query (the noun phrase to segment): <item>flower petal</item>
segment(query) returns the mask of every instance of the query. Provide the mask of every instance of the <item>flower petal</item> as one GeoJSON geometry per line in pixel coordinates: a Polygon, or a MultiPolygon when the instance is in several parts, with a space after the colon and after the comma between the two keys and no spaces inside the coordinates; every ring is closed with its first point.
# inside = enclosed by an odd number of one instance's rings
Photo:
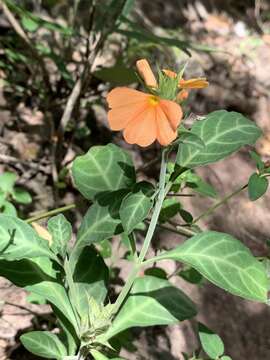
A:
{"type": "Polygon", "coordinates": [[[130,122],[127,125],[123,133],[126,142],[133,144],[137,144],[143,147],[148,146],[154,142],[157,136],[156,115],[155,116],[156,107],[149,107],[130,122]]]}
{"type": "Polygon", "coordinates": [[[181,106],[175,102],[168,100],[161,100],[159,104],[159,105],[167,118],[169,120],[171,127],[172,125],[173,130],[176,130],[178,127],[183,116],[183,112],[181,106]]]}
{"type": "Polygon", "coordinates": [[[117,87],[109,92],[106,98],[110,108],[121,107],[139,103],[147,100],[149,96],[149,94],[133,89],[132,89],[125,87],[117,87]]]}
{"type": "Polygon", "coordinates": [[[157,133],[157,139],[160,144],[164,146],[168,145],[169,144],[174,140],[175,140],[177,136],[177,132],[172,126],[170,122],[165,115],[161,107],[157,106],[156,109],[156,113],[157,133]]]}
{"type": "Polygon", "coordinates": [[[184,89],[188,88],[193,89],[205,88],[208,87],[209,83],[206,79],[207,78],[194,78],[192,79],[187,80],[181,79],[179,82],[179,87],[184,89]]]}
{"type": "Polygon", "coordinates": [[[172,78],[176,78],[177,76],[177,74],[175,72],[168,69],[162,69],[163,73],[167,75],[168,77],[172,78]]]}
{"type": "Polygon", "coordinates": [[[115,131],[122,130],[126,127],[128,123],[138,116],[140,114],[146,109],[147,105],[145,102],[141,102],[137,103],[128,105],[123,105],[122,107],[118,107],[111,109],[108,113],[108,120],[110,128],[115,131]]]}
{"type": "Polygon", "coordinates": [[[155,88],[157,87],[157,83],[156,79],[148,62],[146,59],[141,59],[136,62],[136,67],[138,71],[138,72],[144,81],[147,86],[155,88]]]}

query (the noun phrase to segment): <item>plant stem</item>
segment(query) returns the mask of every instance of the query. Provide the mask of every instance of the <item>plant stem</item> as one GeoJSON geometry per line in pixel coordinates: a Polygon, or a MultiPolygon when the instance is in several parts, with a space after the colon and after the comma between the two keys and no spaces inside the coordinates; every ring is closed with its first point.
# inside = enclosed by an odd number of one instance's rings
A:
{"type": "Polygon", "coordinates": [[[158,224],[157,226],[162,229],[166,230],[167,231],[174,232],[174,233],[188,237],[191,237],[197,234],[196,232],[186,227],[180,225],[176,225],[175,228],[164,225],[158,224]]]}
{"type": "Polygon", "coordinates": [[[227,195],[215,204],[209,208],[204,212],[203,213],[193,220],[192,224],[194,224],[196,223],[203,218],[213,213],[216,209],[224,204],[230,199],[248,187],[248,184],[246,184],[237,189],[233,192],[231,194],[227,195]]]}
{"type": "Polygon", "coordinates": [[[41,213],[40,214],[27,219],[26,220],[27,223],[32,223],[32,222],[40,220],[45,218],[50,217],[69,210],[74,208],[77,206],[74,204],[71,204],[58,208],[48,211],[41,213]]]}
{"type": "Polygon", "coordinates": [[[162,155],[161,167],[160,171],[159,184],[159,188],[157,201],[155,205],[153,213],[148,229],[143,245],[138,258],[131,272],[114,305],[114,313],[117,313],[129,292],[133,284],[138,272],[141,267],[146,254],[148,250],[156,227],[162,204],[166,195],[166,191],[169,191],[171,184],[165,188],[166,172],[167,163],[166,160],[166,150],[163,150],[162,155]]]}

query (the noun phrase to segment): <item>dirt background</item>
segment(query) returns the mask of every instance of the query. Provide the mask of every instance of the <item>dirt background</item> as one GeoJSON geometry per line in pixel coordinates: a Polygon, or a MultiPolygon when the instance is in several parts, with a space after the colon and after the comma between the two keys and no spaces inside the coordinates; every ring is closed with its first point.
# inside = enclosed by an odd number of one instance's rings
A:
{"type": "MultiPolygon", "coordinates": [[[[261,19],[261,13],[270,12],[270,1],[185,1],[177,0],[157,1],[139,0],[136,6],[136,14],[147,26],[158,33],[168,30],[176,34],[183,32],[195,43],[214,47],[223,50],[209,53],[201,52],[193,52],[187,68],[188,77],[195,75],[205,75],[211,83],[210,88],[192,94],[189,103],[191,113],[202,115],[217,109],[223,109],[239,111],[255,121],[263,130],[264,134],[255,147],[264,160],[270,160],[270,30],[269,21],[261,19]]],[[[8,169],[17,172],[20,176],[20,183],[30,190],[35,199],[34,204],[23,210],[25,214],[32,214],[42,209],[54,208],[56,201],[50,178],[49,150],[44,139],[48,130],[41,111],[33,106],[24,103],[16,104],[16,110],[12,111],[3,91],[0,95],[0,172],[8,169]]],[[[267,306],[247,301],[230,295],[210,284],[198,288],[185,282],[178,277],[173,277],[172,281],[181,286],[197,305],[199,310],[198,318],[221,336],[225,344],[226,353],[234,360],[257,360],[270,359],[270,312],[267,306]]],[[[249,202],[246,192],[243,192],[199,224],[203,227],[226,232],[233,235],[247,244],[256,255],[263,256],[267,250],[265,243],[269,238],[270,230],[270,193],[255,202],[249,202]]],[[[21,290],[1,278],[0,283],[1,316],[0,321],[0,359],[38,359],[22,350],[18,340],[19,335],[29,329],[46,329],[52,320],[49,307],[32,305],[27,302],[25,291],[21,290]]],[[[198,344],[193,329],[193,322],[183,322],[182,324],[166,328],[158,327],[145,331],[133,330],[136,335],[137,355],[123,351],[128,358],[154,360],[158,359],[175,360],[182,359],[182,352],[191,352],[198,344]]],[[[248,156],[248,149],[243,149],[237,154],[219,163],[200,169],[199,173],[217,189],[221,197],[248,181],[249,176],[254,170],[254,164],[248,156]]],[[[158,231],[153,247],[162,246],[170,248],[184,240],[180,236],[163,231],[158,231]]],[[[185,199],[185,206],[196,216],[212,204],[211,200],[197,196],[185,199]]],[[[127,147],[139,167],[155,154],[155,147],[148,153],[134,147],[127,147]]],[[[97,142],[106,143],[109,131],[106,127],[106,112],[99,112],[95,115],[102,125],[102,129],[98,133],[97,142]]],[[[66,204],[78,199],[78,195],[69,184],[59,204],[66,204]]],[[[175,271],[175,264],[168,261],[163,265],[168,273],[175,271]]],[[[175,52],[175,65],[187,59],[181,53],[175,52]]],[[[67,155],[68,160],[73,158],[80,150],[75,145],[67,155]]],[[[151,167],[144,175],[150,178],[156,176],[157,169],[151,167]]],[[[125,146],[120,135],[114,135],[113,141],[125,146]]],[[[126,273],[126,264],[122,263],[122,272],[126,273]]],[[[83,204],[80,209],[83,214],[84,208],[83,204]]]]}

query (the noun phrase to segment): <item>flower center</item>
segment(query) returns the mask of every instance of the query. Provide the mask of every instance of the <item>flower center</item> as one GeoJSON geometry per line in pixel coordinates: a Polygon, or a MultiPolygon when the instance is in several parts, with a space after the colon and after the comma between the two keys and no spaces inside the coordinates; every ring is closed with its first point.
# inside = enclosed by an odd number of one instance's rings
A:
{"type": "Polygon", "coordinates": [[[150,105],[153,106],[157,106],[159,102],[159,98],[157,96],[153,95],[151,95],[148,100],[150,105]]]}

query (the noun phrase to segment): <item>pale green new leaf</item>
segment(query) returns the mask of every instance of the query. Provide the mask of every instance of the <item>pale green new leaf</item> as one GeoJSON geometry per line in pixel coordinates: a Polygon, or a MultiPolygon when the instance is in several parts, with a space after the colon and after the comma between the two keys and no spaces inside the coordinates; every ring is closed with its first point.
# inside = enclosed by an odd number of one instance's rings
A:
{"type": "Polygon", "coordinates": [[[210,163],[215,162],[226,157],[239,149],[244,145],[255,143],[258,138],[261,134],[261,130],[252,122],[239,113],[233,112],[228,112],[224,110],[219,110],[211,113],[204,119],[196,122],[192,127],[191,132],[200,137],[206,146],[202,150],[191,144],[180,144],[179,147],[177,157],[177,162],[180,166],[192,168],[193,167],[210,163]]]}
{"type": "Polygon", "coordinates": [[[131,158],[125,151],[113,144],[109,144],[105,146],[93,146],[85,155],[77,157],[74,162],[72,168],[72,174],[75,184],[78,189],[87,199],[92,200],[96,197],[97,194],[109,191],[112,191],[129,188],[135,181],[135,173],[131,158]]]}
{"type": "Polygon", "coordinates": [[[23,221],[15,217],[10,216],[6,215],[0,215],[0,257],[9,260],[19,260],[25,258],[31,258],[45,256],[50,257],[53,255],[50,251],[48,244],[48,242],[38,237],[36,233],[32,227],[23,221]]]}
{"type": "Polygon", "coordinates": [[[56,335],[48,331],[34,331],[24,334],[19,338],[26,349],[34,354],[45,358],[61,360],[68,354],[65,347],[56,335]]]}
{"type": "Polygon", "coordinates": [[[213,231],[207,231],[194,236],[173,250],[166,252],[157,257],[156,260],[169,259],[180,261],[192,266],[211,282],[233,294],[240,296],[247,299],[263,302],[267,301],[267,293],[269,285],[265,269],[263,265],[251,254],[250,250],[239,241],[227,234],[213,231]]]}
{"type": "Polygon", "coordinates": [[[72,227],[71,225],[67,220],[64,215],[60,214],[48,220],[48,229],[50,233],[52,236],[52,243],[51,247],[53,251],[57,254],[59,253],[62,257],[63,258],[65,257],[67,246],[69,241],[70,241],[72,233],[72,227]]]}
{"type": "Polygon", "coordinates": [[[108,331],[105,335],[107,340],[127,328],[136,327],[144,327],[158,325],[164,325],[173,324],[192,317],[196,315],[196,310],[194,305],[190,299],[179,289],[175,287],[167,280],[151,276],[145,276],[135,280],[134,284],[129,296],[116,317],[108,331]]]}

